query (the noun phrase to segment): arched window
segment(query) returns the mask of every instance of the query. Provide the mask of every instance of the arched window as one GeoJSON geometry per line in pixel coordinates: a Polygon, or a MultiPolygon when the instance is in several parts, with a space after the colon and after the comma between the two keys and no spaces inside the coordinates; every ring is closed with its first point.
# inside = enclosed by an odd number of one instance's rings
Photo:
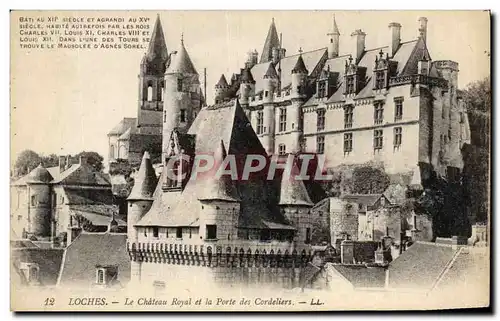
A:
{"type": "Polygon", "coordinates": [[[153,88],[151,84],[148,84],[147,91],[147,101],[152,101],[153,97],[153,88]]]}
{"type": "Polygon", "coordinates": [[[105,276],[104,269],[98,269],[97,272],[97,278],[96,283],[99,284],[104,284],[105,280],[105,276]]]}
{"type": "Polygon", "coordinates": [[[29,268],[29,281],[32,282],[37,282],[38,280],[38,268],[33,266],[29,268]]]}

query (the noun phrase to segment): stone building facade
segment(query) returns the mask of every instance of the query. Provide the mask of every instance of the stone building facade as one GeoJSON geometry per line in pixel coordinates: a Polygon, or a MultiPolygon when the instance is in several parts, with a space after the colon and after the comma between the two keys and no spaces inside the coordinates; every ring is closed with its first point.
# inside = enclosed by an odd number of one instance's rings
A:
{"type": "Polygon", "coordinates": [[[323,48],[288,56],[280,41],[274,20],[271,24],[260,61],[256,62],[258,53],[250,52],[244,68],[227,83],[223,75],[216,87],[216,101],[223,101],[238,96],[257,134],[268,154],[281,154],[305,152],[317,153],[325,156],[327,167],[374,162],[382,163],[388,173],[398,173],[414,171],[418,168],[425,171],[423,178],[429,174],[429,168],[444,176],[449,167],[461,169],[463,165],[460,149],[470,138],[466,111],[457,94],[459,65],[455,62],[447,60],[433,61],[427,46],[427,19],[423,17],[418,20],[418,32],[416,40],[401,41],[401,24],[393,22],[389,24],[390,42],[371,49],[365,47],[366,32],[355,30],[352,34],[352,50],[346,55],[340,56],[339,29],[335,21],[323,48]]]}

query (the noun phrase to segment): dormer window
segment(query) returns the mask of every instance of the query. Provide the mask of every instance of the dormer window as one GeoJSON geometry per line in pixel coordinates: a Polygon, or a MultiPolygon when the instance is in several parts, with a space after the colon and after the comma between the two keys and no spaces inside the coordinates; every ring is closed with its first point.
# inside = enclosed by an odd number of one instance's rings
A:
{"type": "Polygon", "coordinates": [[[346,94],[354,94],[355,92],[354,80],[354,76],[347,76],[346,79],[346,94]]]}
{"type": "Polygon", "coordinates": [[[97,265],[96,268],[96,278],[95,282],[97,285],[104,286],[108,286],[113,285],[116,281],[117,283],[118,275],[118,267],[114,265],[106,266],[97,265]]]}

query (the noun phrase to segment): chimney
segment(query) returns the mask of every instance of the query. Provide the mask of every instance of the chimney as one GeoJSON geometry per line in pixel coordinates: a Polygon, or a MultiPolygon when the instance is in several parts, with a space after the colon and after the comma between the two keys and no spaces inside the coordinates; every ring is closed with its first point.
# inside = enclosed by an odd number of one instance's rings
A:
{"type": "Polygon", "coordinates": [[[360,60],[365,50],[365,43],[366,33],[365,33],[360,29],[356,29],[351,35],[352,38],[354,38],[354,50],[353,57],[355,58],[355,62],[358,63],[360,60]]]}
{"type": "Polygon", "coordinates": [[[344,264],[353,264],[354,262],[354,242],[351,240],[346,239],[341,242],[341,263],[344,264]]]}
{"type": "Polygon", "coordinates": [[[64,156],[59,156],[59,169],[60,173],[66,170],[66,157],[64,156]]]}
{"type": "Polygon", "coordinates": [[[401,24],[400,24],[396,22],[392,22],[389,24],[390,36],[389,54],[393,57],[398,49],[401,42],[400,36],[401,30],[401,24]]]}
{"type": "Polygon", "coordinates": [[[424,43],[426,42],[427,29],[427,25],[428,19],[425,17],[421,17],[418,19],[419,23],[419,34],[422,39],[423,39],[424,43]]]}
{"type": "Polygon", "coordinates": [[[80,155],[79,160],[79,164],[82,165],[87,164],[87,160],[86,156],[80,155]]]}

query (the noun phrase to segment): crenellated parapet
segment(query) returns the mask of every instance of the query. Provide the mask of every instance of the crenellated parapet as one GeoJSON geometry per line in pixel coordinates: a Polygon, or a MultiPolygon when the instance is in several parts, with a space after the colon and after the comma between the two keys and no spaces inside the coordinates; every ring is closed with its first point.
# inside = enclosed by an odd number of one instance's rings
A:
{"type": "Polygon", "coordinates": [[[133,262],[148,262],[162,264],[215,267],[231,267],[235,268],[260,267],[297,268],[305,267],[312,259],[313,255],[312,251],[306,251],[305,249],[301,251],[293,250],[293,251],[277,249],[276,251],[272,249],[268,251],[248,248],[224,246],[153,243],[127,242],[127,250],[133,262]]]}

